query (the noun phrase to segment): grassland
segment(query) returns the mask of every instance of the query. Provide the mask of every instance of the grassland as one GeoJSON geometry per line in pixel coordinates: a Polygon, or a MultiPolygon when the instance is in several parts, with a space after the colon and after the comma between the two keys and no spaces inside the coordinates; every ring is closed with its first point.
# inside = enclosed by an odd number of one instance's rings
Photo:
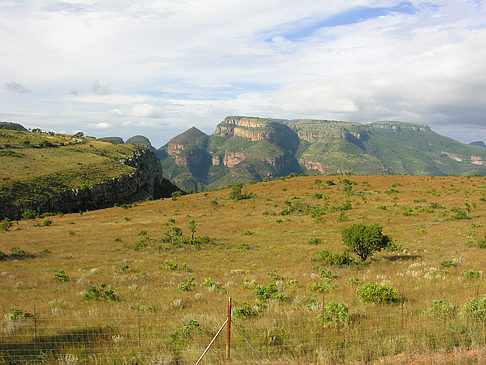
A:
{"type": "MultiPolygon", "coordinates": [[[[26,220],[16,222],[0,235],[0,249],[5,255],[0,263],[0,312],[3,323],[0,341],[0,359],[32,359],[49,363],[108,363],[145,364],[194,363],[225,319],[227,296],[233,297],[234,320],[232,360],[236,363],[426,363],[485,362],[485,317],[468,317],[463,310],[464,304],[485,294],[486,249],[481,247],[486,235],[486,179],[478,177],[330,176],[283,179],[244,186],[242,191],[249,199],[230,200],[228,189],[84,213],[49,217],[49,222],[26,220]],[[341,231],[354,223],[379,224],[401,249],[396,252],[382,251],[363,263],[342,267],[321,265],[315,261],[321,251],[343,252],[341,231]],[[363,303],[356,294],[357,288],[370,281],[397,289],[398,299],[392,304],[363,303]],[[346,323],[337,320],[325,321],[322,316],[330,303],[343,303],[350,312],[346,323]],[[436,299],[444,299],[449,310],[431,310],[436,299]],[[255,354],[246,344],[242,332],[260,354],[255,354]],[[90,300],[102,283],[101,298],[90,300]],[[180,228],[185,242],[178,241],[175,227],[180,228]],[[196,241],[191,241],[191,220],[195,226],[196,241]]],[[[224,342],[219,338],[203,363],[224,363],[224,342]]]]}

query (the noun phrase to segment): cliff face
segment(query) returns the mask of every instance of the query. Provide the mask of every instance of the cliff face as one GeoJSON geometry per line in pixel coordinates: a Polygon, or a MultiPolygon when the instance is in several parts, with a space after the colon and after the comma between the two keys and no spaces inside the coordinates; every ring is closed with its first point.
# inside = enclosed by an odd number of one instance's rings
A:
{"type": "Polygon", "coordinates": [[[30,201],[18,206],[0,204],[0,218],[20,219],[23,212],[30,209],[39,213],[50,212],[58,212],[67,213],[111,207],[115,204],[129,203],[135,201],[142,200],[150,196],[155,199],[171,196],[173,191],[181,190],[163,177],[161,165],[154,153],[143,147],[134,152],[132,156],[119,162],[134,168],[133,172],[86,188],[70,190],[34,201],[30,201]]]}
{"type": "Polygon", "coordinates": [[[425,125],[391,121],[382,121],[364,125],[359,123],[327,120],[282,120],[237,116],[229,116],[218,124],[213,135],[205,136],[207,143],[203,146],[185,137],[199,135],[192,128],[170,141],[167,150],[169,156],[163,160],[165,172],[183,188],[199,190],[222,187],[237,181],[257,180],[263,176],[268,177],[286,176],[291,173],[343,174],[347,173],[381,175],[379,174],[446,175],[452,174],[463,175],[486,174],[486,153],[477,147],[471,147],[439,135],[425,125]]]}
{"type": "Polygon", "coordinates": [[[217,126],[214,135],[217,136],[229,137],[233,136],[245,138],[251,141],[266,141],[284,146],[287,149],[296,149],[298,144],[298,136],[290,129],[287,126],[280,123],[257,118],[241,117],[228,117],[217,126]]]}

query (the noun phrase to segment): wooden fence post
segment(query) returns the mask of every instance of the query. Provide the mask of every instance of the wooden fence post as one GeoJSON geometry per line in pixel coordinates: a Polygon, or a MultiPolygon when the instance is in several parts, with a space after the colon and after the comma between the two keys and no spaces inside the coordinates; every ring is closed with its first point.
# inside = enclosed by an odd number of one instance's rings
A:
{"type": "Polygon", "coordinates": [[[228,299],[228,303],[227,322],[227,334],[226,353],[226,360],[228,361],[230,358],[230,350],[231,330],[231,297],[229,297],[228,299]]]}

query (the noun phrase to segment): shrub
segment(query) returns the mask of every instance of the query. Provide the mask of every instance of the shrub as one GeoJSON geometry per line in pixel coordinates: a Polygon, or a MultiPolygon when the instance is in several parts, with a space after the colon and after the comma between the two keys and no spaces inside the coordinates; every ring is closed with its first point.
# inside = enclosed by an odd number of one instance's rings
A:
{"type": "Polygon", "coordinates": [[[17,247],[14,247],[10,249],[10,258],[17,259],[23,258],[27,256],[27,254],[24,250],[17,247]]]}
{"type": "Polygon", "coordinates": [[[88,286],[83,296],[83,300],[104,300],[116,302],[120,301],[120,298],[115,294],[114,290],[114,286],[110,285],[109,287],[103,283],[97,288],[93,286],[88,286]]]}
{"type": "Polygon", "coordinates": [[[17,320],[21,319],[25,320],[29,319],[33,319],[34,317],[31,313],[25,312],[19,309],[13,309],[10,315],[10,320],[14,321],[17,320]]]}
{"type": "Polygon", "coordinates": [[[202,283],[202,284],[200,285],[205,286],[211,289],[219,289],[221,285],[219,283],[215,282],[212,281],[211,278],[205,278],[202,283]]]}
{"type": "Polygon", "coordinates": [[[390,237],[382,234],[382,227],[376,224],[367,226],[360,224],[355,224],[342,230],[342,237],[343,241],[348,248],[364,261],[369,257],[370,257],[376,252],[380,251],[385,248],[388,248],[392,246],[392,241],[390,237]]]}
{"type": "Polygon", "coordinates": [[[321,239],[320,238],[312,237],[314,238],[310,238],[309,243],[310,244],[314,244],[316,245],[321,243],[321,239]]]}
{"type": "Polygon", "coordinates": [[[232,189],[229,195],[229,199],[237,201],[241,200],[246,199],[252,198],[254,196],[251,194],[243,194],[242,191],[243,184],[239,184],[235,185],[232,185],[232,189]]]}
{"type": "Polygon", "coordinates": [[[365,284],[358,288],[356,292],[359,297],[363,303],[371,302],[372,303],[385,303],[389,304],[397,301],[397,293],[396,289],[391,287],[386,284],[384,285],[380,285],[373,282],[370,282],[365,284]]]}
{"type": "Polygon", "coordinates": [[[452,317],[456,310],[456,308],[448,301],[444,299],[435,299],[432,304],[432,305],[429,309],[428,307],[427,313],[438,319],[444,320],[449,318],[452,317]]]}
{"type": "Polygon", "coordinates": [[[258,313],[257,312],[253,310],[249,303],[245,301],[243,301],[240,306],[233,309],[233,315],[237,318],[249,318],[254,316],[258,313]]]}
{"type": "Polygon", "coordinates": [[[38,212],[33,210],[28,209],[22,213],[22,217],[25,219],[34,219],[38,217],[38,212]]]}
{"type": "Polygon", "coordinates": [[[12,225],[12,222],[7,218],[6,218],[2,220],[0,224],[0,231],[1,231],[5,232],[9,230],[9,229],[12,225]]]}
{"type": "Polygon", "coordinates": [[[195,320],[190,320],[188,321],[183,323],[181,328],[176,330],[170,334],[169,338],[173,341],[176,341],[186,339],[192,337],[193,332],[202,333],[208,333],[208,329],[206,327],[202,326],[195,320]]]}
{"type": "Polygon", "coordinates": [[[59,282],[64,282],[68,281],[69,277],[64,271],[65,270],[61,269],[54,275],[53,280],[59,282]]]}
{"type": "Polygon", "coordinates": [[[336,285],[332,283],[328,278],[326,281],[313,283],[308,284],[307,289],[310,291],[314,292],[323,293],[323,294],[328,293],[330,289],[334,288],[336,285]]]}
{"type": "Polygon", "coordinates": [[[474,319],[484,321],[486,321],[486,294],[481,297],[473,298],[464,304],[462,312],[462,316],[470,319],[474,319]]]}
{"type": "Polygon", "coordinates": [[[276,284],[272,283],[271,283],[265,288],[266,287],[260,285],[256,285],[254,291],[255,294],[258,299],[264,301],[270,299],[270,298],[275,299],[282,301],[283,301],[287,299],[285,295],[278,292],[278,290],[276,284]]]}
{"type": "Polygon", "coordinates": [[[480,277],[481,276],[481,272],[470,269],[471,270],[466,270],[462,272],[462,274],[465,278],[470,279],[476,279],[480,277]]]}
{"type": "Polygon", "coordinates": [[[347,307],[342,303],[337,303],[331,302],[326,305],[323,309],[321,314],[319,315],[318,319],[323,322],[324,326],[344,327],[348,327],[350,320],[349,311],[347,307]]]}
{"type": "Polygon", "coordinates": [[[450,219],[453,220],[459,220],[466,219],[470,219],[470,217],[466,209],[458,207],[452,207],[451,210],[452,213],[454,213],[451,217],[450,219]]]}
{"type": "Polygon", "coordinates": [[[177,264],[177,262],[176,261],[171,259],[172,260],[168,260],[164,261],[164,265],[167,270],[181,270],[190,271],[190,270],[189,266],[185,263],[181,264],[177,264]]]}
{"type": "Polygon", "coordinates": [[[483,238],[478,238],[476,241],[476,246],[480,248],[486,248],[486,236],[485,234],[483,238]]]}
{"type": "Polygon", "coordinates": [[[314,260],[326,266],[347,266],[353,264],[354,264],[354,262],[347,252],[343,252],[342,254],[335,254],[330,252],[326,250],[324,250],[319,253],[319,258],[315,259],[314,260]]]}
{"type": "Polygon", "coordinates": [[[451,268],[456,266],[455,262],[451,259],[448,259],[441,261],[441,265],[448,268],[451,268]]]}
{"type": "Polygon", "coordinates": [[[188,291],[194,287],[195,285],[194,281],[195,279],[194,277],[190,277],[184,284],[184,282],[179,284],[178,287],[180,290],[184,291],[188,291]]]}

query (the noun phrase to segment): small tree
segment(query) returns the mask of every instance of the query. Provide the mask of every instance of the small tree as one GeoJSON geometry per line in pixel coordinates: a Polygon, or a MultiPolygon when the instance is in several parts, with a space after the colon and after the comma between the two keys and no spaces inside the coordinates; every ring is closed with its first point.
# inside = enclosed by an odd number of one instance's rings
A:
{"type": "Polygon", "coordinates": [[[194,240],[195,235],[196,231],[196,222],[194,220],[190,220],[188,224],[189,224],[189,228],[191,232],[192,236],[192,240],[194,240]]]}
{"type": "Polygon", "coordinates": [[[391,247],[392,243],[392,239],[388,235],[383,235],[381,226],[377,224],[367,226],[360,224],[355,224],[342,230],[342,237],[343,241],[348,248],[364,261],[369,257],[387,247],[391,247]]]}

